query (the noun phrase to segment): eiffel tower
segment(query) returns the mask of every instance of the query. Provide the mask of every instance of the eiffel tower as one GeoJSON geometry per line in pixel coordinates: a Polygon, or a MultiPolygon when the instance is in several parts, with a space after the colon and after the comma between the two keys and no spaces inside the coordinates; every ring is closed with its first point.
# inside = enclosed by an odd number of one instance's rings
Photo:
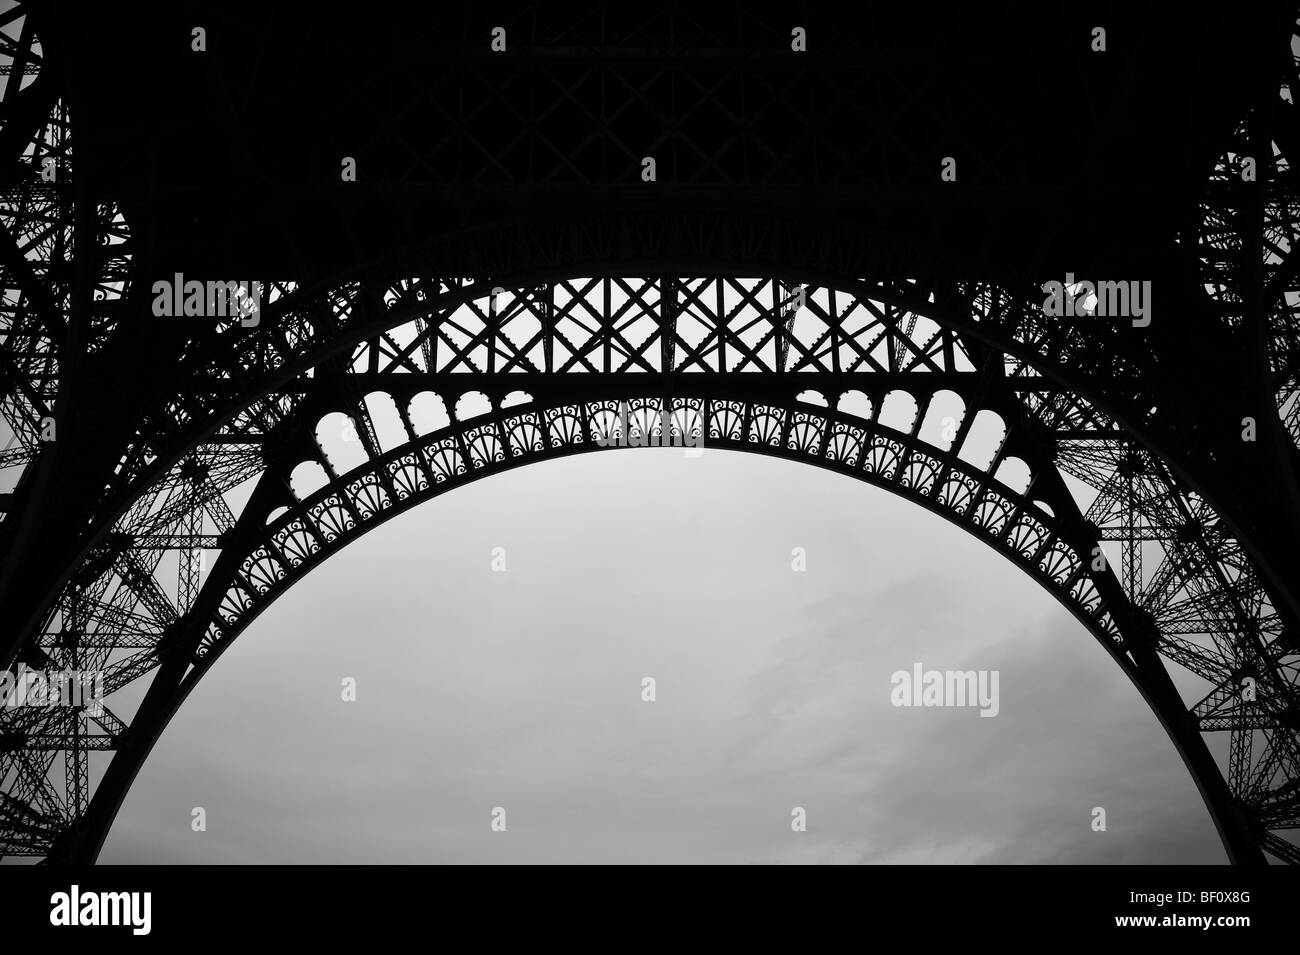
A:
{"type": "Polygon", "coordinates": [[[623,443],[693,443],[802,461],[885,488],[967,530],[1059,599],[1142,694],[1192,774],[1234,864],[1300,863],[1300,561],[1300,285],[1296,9],[1252,4],[1200,20],[1100,3],[1079,14],[1049,2],[1026,12],[884,10],[875,4],[440,4],[419,12],[371,4],[344,19],[188,0],[165,5],[9,4],[0,18],[0,668],[100,674],[95,700],[0,709],[0,856],[92,863],[143,761],[191,690],[257,616],[304,575],[369,530],[434,496],[510,468],[623,443]],[[254,306],[214,316],[207,283],[237,283],[254,306]],[[989,456],[967,453],[978,419],[1001,435],[989,456]],[[348,454],[326,450],[325,433],[347,433],[348,454]],[[953,406],[938,440],[921,425],[953,406]]]}

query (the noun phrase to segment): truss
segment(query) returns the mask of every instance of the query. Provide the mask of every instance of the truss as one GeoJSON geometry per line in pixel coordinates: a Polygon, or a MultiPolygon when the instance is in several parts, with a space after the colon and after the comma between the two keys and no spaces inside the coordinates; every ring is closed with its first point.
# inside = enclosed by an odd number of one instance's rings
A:
{"type": "MultiPolygon", "coordinates": [[[[704,446],[800,459],[881,486],[953,521],[1016,563],[1075,614],[1139,686],[1158,689],[1171,710],[1162,713],[1188,760],[1208,758],[1195,734],[1226,734],[1230,742],[1225,781],[1237,809],[1261,829],[1261,846],[1282,858],[1293,858],[1285,835],[1300,819],[1293,785],[1298,762],[1296,654],[1262,584],[1214,511],[1098,409],[1017,361],[954,332],[926,314],[843,290],[805,286],[800,293],[777,279],[634,277],[564,280],[490,295],[438,310],[408,308],[423,283],[400,280],[387,291],[389,327],[256,397],[139,496],[61,595],[34,645],[51,666],[102,669],[109,706],[98,720],[56,708],[7,711],[6,792],[25,809],[9,816],[7,853],[47,853],[57,833],[71,831],[87,801],[85,762],[93,751],[107,751],[124,766],[140,759],[168,716],[229,643],[298,578],[372,527],[447,489],[531,461],[600,450],[596,437],[619,437],[624,407],[633,432],[703,440],[704,446]],[[317,440],[332,415],[352,419],[360,461],[344,468],[317,440]],[[970,430],[980,411],[996,413],[1003,434],[982,461],[969,452],[970,430]],[[962,399],[950,442],[924,433],[942,394],[962,399]],[[1173,707],[1165,662],[1195,675],[1204,692],[1173,707]],[[114,695],[154,677],[135,716],[113,706],[114,695]],[[1110,561],[1094,570],[1096,548],[1110,546],[1110,561]],[[400,428],[376,416],[385,399],[400,428]],[[1240,690],[1247,675],[1258,685],[1251,701],[1240,690]],[[314,490],[301,480],[305,467],[322,481],[314,490]],[[64,787],[48,783],[62,761],[64,787]],[[482,398],[476,414],[463,416],[471,398],[482,398]]],[[[994,301],[987,289],[954,289],[948,298],[975,303],[994,301]]],[[[331,326],[345,325],[356,298],[338,294],[331,326]]],[[[919,303],[939,298],[910,283],[904,293],[919,303]]]]}
{"type": "MultiPolygon", "coordinates": [[[[139,767],[183,700],[229,645],[302,576],[375,526],[449,489],[534,461],[604,450],[603,439],[646,436],[803,461],[881,487],[956,524],[1013,562],[1074,614],[1150,702],[1201,788],[1232,860],[1300,862],[1300,644],[1284,522],[1275,541],[1240,492],[1252,480],[1223,453],[1240,409],[1196,394],[1199,371],[1169,358],[1222,359],[1224,382],[1259,382],[1263,435],[1283,435],[1282,463],[1294,465],[1300,390],[1293,109],[1294,64],[1276,101],[1257,107],[1233,132],[1184,243],[1200,285],[1174,301],[1196,319],[1195,352],[1119,321],[1045,316],[1040,285],[990,280],[980,269],[933,254],[927,235],[906,237],[846,220],[707,203],[667,207],[617,198],[599,209],[549,211],[459,231],[318,281],[267,275],[259,325],[187,325],[146,315],[130,231],[116,203],[90,192],[76,175],[71,118],[58,84],[42,83],[40,48],[18,11],[0,17],[0,138],[17,152],[0,186],[0,405],[3,421],[0,596],[33,585],[5,637],[6,663],[104,673],[105,706],[0,708],[0,855],[93,860],[139,767]],[[95,400],[113,387],[122,355],[136,355],[149,373],[126,403],[98,413],[95,400]],[[23,566],[48,523],[52,555],[37,573],[23,566]],[[42,436],[45,419],[73,422],[71,450],[42,436]],[[1258,157],[1260,189],[1242,188],[1239,158],[1258,157]],[[343,448],[334,439],[345,420],[356,439],[343,448]]],[[[406,158],[405,179],[463,160],[456,144],[488,142],[485,109],[526,110],[515,98],[533,84],[607,125],[603,140],[636,157],[594,92],[601,64],[578,64],[567,87],[542,57],[494,88],[471,65],[446,66],[466,107],[430,142],[386,126],[376,140],[406,158]]],[[[474,169],[485,182],[594,178],[582,151],[566,151],[524,122],[516,145],[474,169]]],[[[685,71],[707,112],[754,90],[745,63],[685,71]]],[[[703,178],[744,181],[753,141],[688,155],[703,178]]],[[[821,142],[849,180],[910,166],[894,141],[874,166],[821,142]]],[[[811,155],[794,144],[767,172],[799,182],[811,155]]],[[[849,69],[832,91],[850,109],[866,81],[849,69]]],[[[795,87],[761,90],[775,112],[788,106],[795,87]]],[[[659,76],[616,92],[633,104],[659,76]]],[[[415,83],[391,91],[398,103],[421,96],[415,83]]],[[[812,115],[804,138],[825,136],[825,123],[812,115]]]]}

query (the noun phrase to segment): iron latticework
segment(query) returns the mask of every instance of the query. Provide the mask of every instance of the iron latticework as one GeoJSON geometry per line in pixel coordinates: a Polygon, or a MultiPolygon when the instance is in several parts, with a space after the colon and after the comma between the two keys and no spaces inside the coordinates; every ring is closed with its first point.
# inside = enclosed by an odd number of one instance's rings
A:
{"type": "MultiPolygon", "coordinates": [[[[252,267],[265,293],[256,323],[192,323],[150,315],[152,281],[193,256],[196,272],[229,267],[226,224],[211,226],[211,246],[169,246],[168,182],[162,173],[112,196],[113,174],[77,153],[80,88],[54,42],[37,43],[31,17],[16,6],[2,25],[9,80],[0,101],[6,179],[0,201],[0,409],[8,426],[0,578],[4,664],[103,672],[103,709],[29,706],[0,710],[0,855],[92,860],[141,763],[192,687],[259,614],[306,573],[371,528],[452,487],[535,461],[651,438],[802,460],[880,486],[953,522],[1016,564],[1076,615],[1145,696],[1194,775],[1234,862],[1300,861],[1300,645],[1293,531],[1300,528],[1296,214],[1293,18],[1279,21],[1268,94],[1245,100],[1207,163],[1175,240],[1138,248],[1163,310],[1150,327],[1093,314],[1047,315],[1042,288],[1056,260],[1005,237],[993,247],[954,222],[990,225],[1009,192],[1044,175],[1012,147],[972,154],[973,188],[961,202],[925,198],[938,171],[922,144],[957,141],[1000,115],[944,112],[942,83],[928,78],[887,109],[870,103],[910,54],[846,32],[843,49],[781,73],[786,23],[735,14],[713,24],[669,13],[645,21],[517,13],[507,31],[528,54],[500,68],[463,14],[437,55],[417,45],[347,85],[339,110],[383,102],[350,155],[407,204],[373,229],[337,184],[322,186],[352,245],[318,244],[282,224],[252,267]],[[672,190],[636,180],[644,154],[678,173],[672,190]],[[348,459],[331,454],[324,432],[346,423],[348,459]],[[977,421],[993,422],[998,438],[978,453],[973,439],[977,421]],[[1169,675],[1176,666],[1204,689],[1187,699],[1169,675]],[[846,141],[836,130],[858,122],[873,134],[846,141]],[[414,108],[436,125],[400,121],[414,108]]],[[[254,102],[267,52],[248,26],[212,15],[213,34],[243,45],[210,105],[254,131],[269,115],[254,102]]],[[[289,88],[284,95],[312,106],[319,90],[289,88]]],[[[338,159],[303,157],[309,173],[338,159]]]]}

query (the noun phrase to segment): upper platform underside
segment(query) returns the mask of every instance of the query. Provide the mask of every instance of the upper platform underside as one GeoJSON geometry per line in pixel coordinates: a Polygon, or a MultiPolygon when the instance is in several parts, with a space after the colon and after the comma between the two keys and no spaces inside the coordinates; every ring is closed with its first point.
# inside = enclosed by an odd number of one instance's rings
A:
{"type": "Polygon", "coordinates": [[[181,2],[122,11],[117,5],[50,5],[32,11],[51,74],[75,77],[65,95],[78,125],[77,172],[95,191],[120,201],[150,272],[173,268],[300,279],[474,224],[644,200],[678,208],[741,207],[817,216],[921,235],[940,253],[1025,274],[1088,268],[1122,270],[1172,240],[1175,224],[1192,215],[1223,141],[1288,57],[1289,5],[1240,5],[1188,15],[1130,4],[1095,4],[1084,16],[1059,4],[949,10],[871,5],[655,4],[370,4],[331,16],[276,6],[181,2]],[[957,183],[939,181],[944,156],[957,160],[957,183]],[[343,157],[356,159],[357,182],[341,182],[343,157]],[[807,30],[807,52],[790,50],[795,27],[807,30]],[[642,160],[655,158],[657,182],[642,182],[642,160]],[[1093,52],[1093,27],[1106,29],[1106,52],[1093,52]],[[491,50],[492,29],[505,28],[505,52],[491,50]],[[192,50],[194,27],[205,29],[205,53],[192,50]]]}

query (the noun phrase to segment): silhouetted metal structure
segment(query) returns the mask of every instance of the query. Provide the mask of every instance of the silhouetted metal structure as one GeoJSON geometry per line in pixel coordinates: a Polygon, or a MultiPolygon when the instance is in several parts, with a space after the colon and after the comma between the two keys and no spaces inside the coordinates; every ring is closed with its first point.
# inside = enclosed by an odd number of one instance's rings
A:
{"type": "Polygon", "coordinates": [[[889,489],[961,526],[1022,568],[1076,615],[1138,687],[1186,760],[1234,862],[1300,861],[1300,707],[1298,703],[1300,366],[1294,12],[1232,10],[1233,20],[1171,23],[1154,13],[837,13],[749,5],[599,9],[468,5],[415,18],[378,9],[347,25],[263,11],[246,21],[214,5],[176,5],[149,13],[16,6],[0,17],[5,86],[0,101],[0,408],[11,434],[1,455],[0,664],[105,673],[105,707],[29,706],[0,709],[0,854],[92,861],[139,767],[174,712],[231,641],[297,579],[370,528],[449,488],[532,461],[598,449],[606,437],[677,439],[806,461],[889,489]],[[154,315],[155,281],[259,280],[266,290],[256,324],[154,315]],[[1110,314],[1049,315],[1042,286],[1072,273],[1091,280],[1150,281],[1150,324],[1110,314]],[[332,460],[322,447],[323,421],[355,428],[355,460],[332,460]],[[1003,437],[982,456],[966,440],[979,413],[997,415],[1003,437]],[[1184,699],[1167,665],[1204,690],[1184,699]],[[937,440],[924,422],[957,406],[937,440]]]}

